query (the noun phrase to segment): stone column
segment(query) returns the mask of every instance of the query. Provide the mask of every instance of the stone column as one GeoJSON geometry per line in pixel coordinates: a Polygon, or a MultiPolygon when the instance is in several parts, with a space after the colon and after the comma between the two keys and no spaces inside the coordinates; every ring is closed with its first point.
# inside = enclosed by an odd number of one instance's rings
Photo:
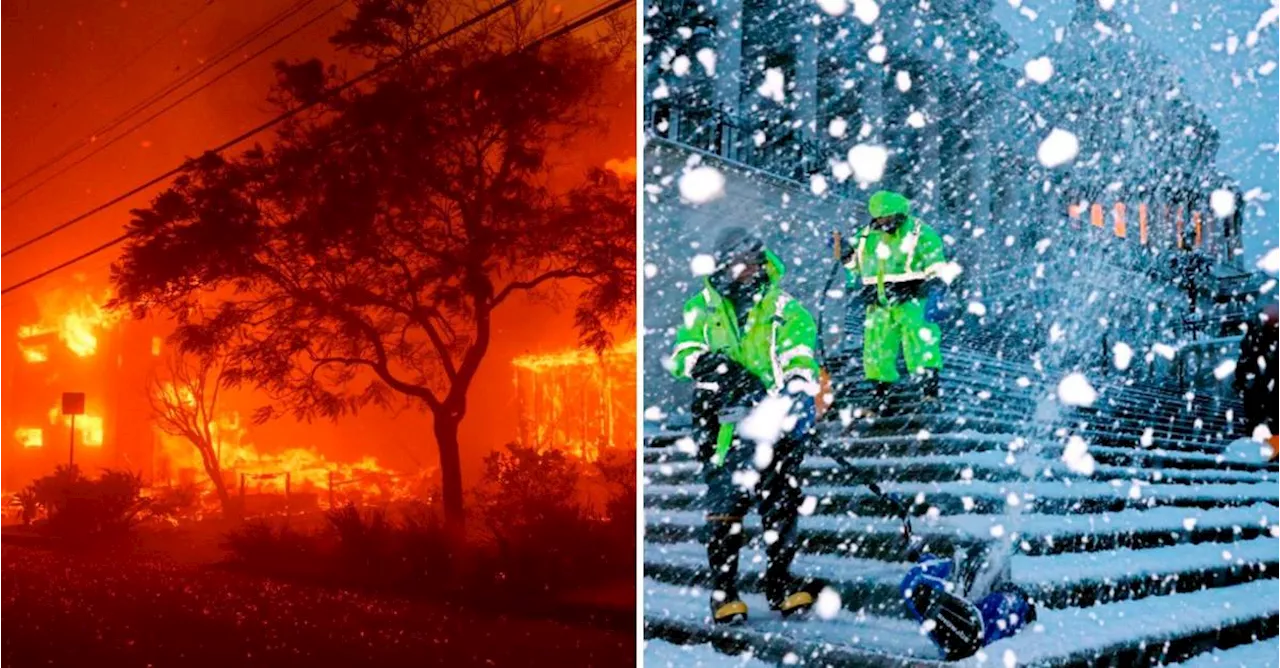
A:
{"type": "Polygon", "coordinates": [[[796,120],[801,121],[801,134],[807,140],[816,141],[826,131],[817,127],[818,82],[817,69],[819,28],[812,20],[811,10],[803,9],[797,11],[796,28],[800,38],[796,53],[796,85],[792,95],[794,95],[796,120]]]}
{"type": "Polygon", "coordinates": [[[715,107],[732,116],[738,115],[742,97],[742,22],[743,0],[713,0],[711,11],[716,23],[716,47],[715,107]]]}
{"type": "Polygon", "coordinates": [[[970,108],[969,123],[970,143],[972,156],[968,171],[968,186],[970,190],[965,197],[972,196],[967,206],[972,209],[973,224],[989,228],[991,220],[993,185],[991,167],[991,113],[986,100],[979,100],[970,108]]]}
{"type": "Polygon", "coordinates": [[[939,127],[943,116],[940,104],[941,82],[936,74],[931,75],[922,62],[910,69],[913,89],[919,88],[919,93],[913,96],[918,110],[924,115],[927,124],[922,128],[907,128],[907,132],[916,135],[917,139],[913,144],[918,148],[911,171],[914,176],[912,180],[916,193],[914,203],[925,216],[937,217],[941,172],[941,135],[939,127]]]}
{"type": "Polygon", "coordinates": [[[858,83],[860,119],[848,119],[850,136],[856,137],[860,132],[863,123],[871,123],[872,132],[868,142],[880,144],[884,142],[885,115],[884,90],[884,66],[871,63],[864,71],[858,83]]]}

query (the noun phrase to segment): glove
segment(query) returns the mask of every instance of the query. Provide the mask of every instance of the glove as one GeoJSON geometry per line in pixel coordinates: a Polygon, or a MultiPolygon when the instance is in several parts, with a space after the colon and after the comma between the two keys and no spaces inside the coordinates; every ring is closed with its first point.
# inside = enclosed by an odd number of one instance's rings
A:
{"type": "Polygon", "coordinates": [[[706,353],[698,359],[691,371],[691,376],[698,382],[718,384],[722,406],[754,406],[766,393],[764,385],[757,377],[736,361],[721,353],[706,353]]]}
{"type": "Polygon", "coordinates": [[[719,382],[721,373],[720,368],[725,367],[733,361],[722,353],[716,352],[709,352],[703,354],[698,358],[690,372],[691,377],[697,382],[719,382]]]}
{"type": "Polygon", "coordinates": [[[791,430],[791,434],[796,437],[803,437],[812,431],[816,423],[816,398],[802,391],[788,393],[793,402],[789,413],[797,418],[791,430]]]}
{"type": "Polygon", "coordinates": [[[928,294],[927,283],[924,279],[889,283],[885,283],[885,290],[886,296],[890,303],[901,303],[916,299],[924,299],[928,294]]]}
{"type": "Polygon", "coordinates": [[[865,304],[879,304],[879,296],[877,287],[874,283],[870,285],[862,285],[858,295],[859,299],[865,304]]]}
{"type": "MultiPolygon", "coordinates": [[[[853,258],[856,251],[856,247],[850,244],[846,235],[839,237],[840,248],[839,251],[839,260],[842,265],[848,264],[853,258]]],[[[836,241],[837,233],[833,232],[829,237],[828,247],[834,246],[836,241]]]]}

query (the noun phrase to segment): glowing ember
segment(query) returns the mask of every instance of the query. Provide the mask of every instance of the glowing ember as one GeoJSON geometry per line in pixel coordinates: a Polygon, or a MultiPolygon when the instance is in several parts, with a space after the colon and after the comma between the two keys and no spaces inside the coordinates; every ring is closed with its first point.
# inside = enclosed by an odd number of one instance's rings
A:
{"type": "Polygon", "coordinates": [[[37,448],[43,446],[43,430],[38,427],[19,427],[15,432],[15,438],[24,448],[37,448]]]}
{"type": "Polygon", "coordinates": [[[560,449],[587,460],[595,460],[605,448],[635,448],[634,411],[636,340],[632,339],[599,355],[590,349],[575,349],[557,353],[525,355],[513,360],[515,386],[520,406],[519,440],[524,444],[535,447],[560,449]]]}

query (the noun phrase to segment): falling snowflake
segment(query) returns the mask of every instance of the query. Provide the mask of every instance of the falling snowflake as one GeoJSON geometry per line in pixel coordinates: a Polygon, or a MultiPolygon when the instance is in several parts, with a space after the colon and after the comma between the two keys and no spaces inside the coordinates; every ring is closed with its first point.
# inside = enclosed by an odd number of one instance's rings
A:
{"type": "Polygon", "coordinates": [[[1215,216],[1219,218],[1226,218],[1232,215],[1236,209],[1235,195],[1229,190],[1223,189],[1219,189],[1212,192],[1210,196],[1210,206],[1215,216]]]}
{"type": "Polygon", "coordinates": [[[1054,71],[1052,63],[1049,57],[1045,56],[1029,60],[1024,66],[1024,73],[1028,79],[1040,84],[1046,83],[1052,76],[1054,71]]]}
{"type": "Polygon", "coordinates": [[[1062,458],[1069,470],[1083,475],[1090,476],[1094,474],[1096,463],[1089,451],[1088,445],[1079,435],[1071,435],[1064,449],[1062,458]]]}
{"type": "Polygon", "coordinates": [[[1118,342],[1113,347],[1113,361],[1115,368],[1122,371],[1127,370],[1131,363],[1133,356],[1133,350],[1129,345],[1123,342],[1118,342]]]}
{"type": "Polygon", "coordinates": [[[1057,395],[1063,404],[1075,406],[1091,406],[1097,398],[1097,393],[1084,375],[1078,372],[1074,372],[1064,377],[1059,383],[1057,389],[1057,395]]]}
{"type": "Polygon", "coordinates": [[[839,16],[845,13],[848,9],[848,4],[847,0],[817,0],[817,4],[822,11],[831,16],[839,16]]]}
{"type": "Polygon", "coordinates": [[[829,587],[824,587],[819,593],[816,601],[814,605],[814,611],[818,617],[824,620],[834,619],[838,614],[842,605],[842,601],[840,595],[833,589],[829,587]]]}
{"type": "Polygon", "coordinates": [[[1044,167],[1055,168],[1073,161],[1079,152],[1079,141],[1075,135],[1067,131],[1055,127],[1040,144],[1037,150],[1037,159],[1044,167]]]}
{"type": "Polygon", "coordinates": [[[698,166],[687,171],[680,177],[678,186],[682,197],[693,204],[704,204],[718,199],[724,196],[726,179],[719,170],[709,166],[698,166]]]}
{"type": "Polygon", "coordinates": [[[869,25],[875,22],[879,18],[880,12],[880,6],[873,0],[854,0],[854,16],[865,25],[869,25]]]}
{"type": "Polygon", "coordinates": [[[715,273],[716,263],[714,257],[708,254],[697,254],[691,261],[691,271],[694,276],[707,276],[715,273]]]}
{"type": "Polygon", "coordinates": [[[778,68],[766,68],[764,82],[757,88],[757,92],[762,96],[770,99],[778,103],[782,103],[785,99],[785,77],[782,69],[778,68]]]}
{"type": "Polygon", "coordinates": [[[861,183],[872,183],[880,181],[883,177],[888,156],[888,152],[883,146],[864,144],[858,144],[848,151],[848,162],[852,168],[854,179],[861,183]]]}

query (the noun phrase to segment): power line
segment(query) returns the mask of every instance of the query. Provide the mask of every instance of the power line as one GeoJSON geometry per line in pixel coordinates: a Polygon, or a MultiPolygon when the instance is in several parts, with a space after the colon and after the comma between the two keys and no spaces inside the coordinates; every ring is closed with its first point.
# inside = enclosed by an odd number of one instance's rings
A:
{"type": "MultiPolygon", "coordinates": [[[[514,5],[517,0],[504,0],[502,2],[404,54],[319,95],[315,99],[288,111],[206,152],[216,154],[254,135],[290,118],[359,83],[398,65],[428,48],[514,5]]],[[[182,171],[188,163],[184,163],[130,190],[35,237],[4,253],[6,255],[59,232],[182,171]]],[[[634,2],[634,0],[611,0],[525,45],[519,50],[526,50],[546,41],[561,37],[598,20],[634,2]]],[[[121,243],[130,237],[131,233],[125,233],[94,248],[0,290],[0,295],[6,294],[39,280],[121,243]]]]}
{"type": "MultiPolygon", "coordinates": [[[[222,49],[196,68],[169,82],[156,91],[126,109],[103,125],[76,141],[66,146],[59,152],[3,187],[0,192],[8,191],[20,183],[54,165],[82,148],[95,142],[97,137],[108,133],[208,71],[300,12],[317,0],[296,0],[290,6],[280,11],[253,30],[222,49]]],[[[1,207],[6,209],[30,194],[32,187],[1,207]]]]}
{"type": "MultiPolygon", "coordinates": [[[[44,185],[87,161],[144,126],[178,106],[292,37],[314,24],[346,3],[348,0],[340,0],[320,13],[260,49],[221,73],[148,116],[108,141],[95,146],[93,150],[61,168],[5,204],[2,208],[8,208],[44,185]]],[[[5,256],[17,248],[4,251],[5,256]]]]}

